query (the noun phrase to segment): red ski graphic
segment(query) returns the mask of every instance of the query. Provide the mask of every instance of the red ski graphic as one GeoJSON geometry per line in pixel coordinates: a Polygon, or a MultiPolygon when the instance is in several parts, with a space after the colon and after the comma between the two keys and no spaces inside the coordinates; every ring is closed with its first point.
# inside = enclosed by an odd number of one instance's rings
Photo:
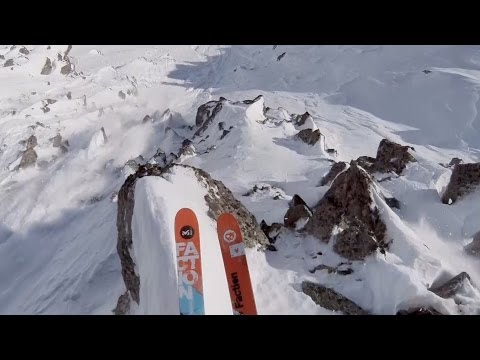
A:
{"type": "Polygon", "coordinates": [[[257,313],[251,281],[245,252],[244,244],[240,228],[237,221],[233,215],[229,213],[225,213],[220,215],[217,221],[217,231],[222,253],[226,273],[228,282],[232,308],[236,314],[247,315],[257,315],[257,313]]]}
{"type": "Polygon", "coordinates": [[[175,219],[175,234],[177,261],[178,277],[178,289],[180,312],[183,315],[204,315],[204,308],[203,289],[201,259],[200,244],[200,236],[198,222],[195,214],[191,209],[183,208],[177,212],[175,219]]]}

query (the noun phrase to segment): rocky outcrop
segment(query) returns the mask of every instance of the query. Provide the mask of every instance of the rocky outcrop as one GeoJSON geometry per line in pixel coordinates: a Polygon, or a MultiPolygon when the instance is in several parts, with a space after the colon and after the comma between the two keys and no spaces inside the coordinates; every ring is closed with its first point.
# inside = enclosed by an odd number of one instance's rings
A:
{"type": "Polygon", "coordinates": [[[305,280],[302,284],[302,291],[307,295],[311,297],[316,304],[332,311],[341,312],[346,315],[369,315],[369,313],[347,298],[331,289],[319,284],[316,284],[305,280]]]}
{"type": "Polygon", "coordinates": [[[42,75],[48,75],[52,73],[53,68],[51,60],[47,57],[46,61],[42,69],[41,74],[42,75]]]}
{"type": "Polygon", "coordinates": [[[199,127],[195,134],[197,136],[204,132],[208,127],[208,126],[213,120],[218,113],[223,107],[223,101],[227,100],[223,98],[218,101],[210,101],[200,106],[197,111],[196,120],[196,126],[199,127]]]}
{"type": "Polygon", "coordinates": [[[310,129],[302,129],[297,135],[296,133],[296,138],[300,139],[301,140],[305,143],[309,145],[313,145],[317,143],[320,140],[321,134],[319,129],[314,130],[310,129]]]}
{"type": "Polygon", "coordinates": [[[36,163],[38,157],[37,154],[33,148],[27,148],[29,149],[25,150],[23,154],[19,165],[19,169],[22,169],[34,166],[36,163]]]}
{"type": "Polygon", "coordinates": [[[303,113],[305,114],[295,116],[295,117],[293,120],[294,124],[297,126],[303,126],[306,122],[309,117],[311,117],[311,115],[307,112],[303,113]]]}
{"type": "Polygon", "coordinates": [[[428,289],[437,295],[445,299],[450,298],[453,296],[464,286],[465,282],[470,281],[470,276],[466,272],[462,272],[442,285],[433,287],[428,289]]]}
{"type": "Polygon", "coordinates": [[[21,49],[20,47],[19,53],[20,53],[24,55],[28,55],[30,53],[28,49],[26,47],[22,47],[21,49]]]}
{"type": "Polygon", "coordinates": [[[14,64],[14,63],[13,59],[9,59],[4,63],[4,67],[6,67],[13,66],[14,64]]]}
{"type": "Polygon", "coordinates": [[[358,164],[370,173],[379,172],[387,173],[392,171],[399,175],[403,172],[409,162],[416,162],[416,159],[410,154],[410,150],[414,150],[414,148],[409,146],[403,146],[401,145],[386,139],[382,139],[377,150],[376,158],[374,158],[363,156],[357,159],[358,164]]]}
{"type": "Polygon", "coordinates": [[[146,176],[153,176],[168,177],[176,167],[188,168],[193,171],[198,181],[206,190],[205,201],[208,208],[207,215],[216,221],[220,214],[226,212],[233,213],[239,223],[244,239],[245,247],[265,247],[270,243],[258,225],[255,218],[233,195],[230,190],[226,188],[222,182],[213,179],[203,170],[183,165],[172,164],[164,168],[147,163],[139,166],[137,171],[128,177],[119,192],[118,197],[117,229],[118,233],[117,250],[121,262],[123,279],[127,290],[122,301],[119,299],[115,313],[128,313],[128,309],[120,309],[126,301],[125,297],[130,296],[132,300],[139,304],[140,300],[139,296],[140,292],[141,280],[135,269],[135,264],[130,253],[133,241],[132,234],[132,222],[135,199],[135,187],[137,180],[146,176]]]}
{"type": "Polygon", "coordinates": [[[119,91],[118,94],[119,97],[123,100],[127,99],[126,98],[126,94],[122,91],[119,91]]]}
{"type": "Polygon", "coordinates": [[[473,191],[477,188],[480,183],[480,163],[469,163],[465,164],[459,164],[454,167],[448,186],[442,197],[442,202],[446,204],[450,204],[454,203],[457,199],[473,191]]]}
{"type": "Polygon", "coordinates": [[[267,237],[270,243],[274,244],[277,238],[281,231],[284,227],[282,224],[278,223],[273,223],[269,226],[263,219],[260,225],[261,229],[267,237]]]}
{"type": "Polygon", "coordinates": [[[480,256],[480,231],[478,231],[473,237],[473,241],[465,247],[465,251],[468,253],[472,255],[480,256]]]}
{"type": "Polygon", "coordinates": [[[308,207],[304,201],[299,195],[295,194],[291,202],[290,203],[290,207],[287,211],[284,217],[284,223],[285,227],[289,228],[293,228],[297,230],[302,229],[311,217],[312,213],[311,209],[308,207]]]}
{"type": "Polygon", "coordinates": [[[337,162],[339,163],[334,163],[328,174],[322,178],[319,185],[322,186],[328,185],[330,183],[336,178],[338,174],[345,170],[347,167],[347,163],[343,162],[337,162]]]}
{"type": "Polygon", "coordinates": [[[131,300],[128,291],[125,292],[125,293],[120,296],[117,302],[117,304],[114,310],[113,309],[114,315],[127,315],[129,312],[130,306],[130,302],[131,300]]]}
{"type": "Polygon", "coordinates": [[[37,139],[35,135],[31,135],[26,141],[26,145],[27,149],[33,148],[32,149],[38,145],[37,139]]]}
{"type": "Polygon", "coordinates": [[[396,315],[442,315],[441,313],[434,309],[430,307],[422,307],[418,308],[414,308],[405,310],[402,310],[398,311],[396,315]]]}
{"type": "Polygon", "coordinates": [[[353,260],[358,260],[374,252],[379,247],[383,249],[385,245],[386,226],[380,218],[378,209],[375,205],[371,196],[372,186],[372,178],[353,160],[348,170],[338,175],[325,195],[314,208],[314,212],[312,217],[305,227],[306,231],[325,242],[329,242],[333,231],[337,226],[340,231],[336,236],[337,243],[333,248],[347,258],[353,260]]]}
{"type": "Polygon", "coordinates": [[[455,157],[451,159],[451,161],[447,164],[441,163],[439,164],[446,168],[451,168],[459,164],[460,164],[464,163],[462,159],[460,158],[455,157]]]}

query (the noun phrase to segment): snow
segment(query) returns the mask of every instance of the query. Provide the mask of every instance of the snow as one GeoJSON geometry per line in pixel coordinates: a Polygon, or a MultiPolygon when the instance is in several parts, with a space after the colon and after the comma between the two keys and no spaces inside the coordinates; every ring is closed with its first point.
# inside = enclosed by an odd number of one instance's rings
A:
{"type": "MultiPolygon", "coordinates": [[[[417,163],[409,164],[403,175],[378,184],[374,197],[393,243],[385,256],[378,253],[363,261],[344,265],[354,270],[352,274],[342,275],[321,270],[309,272],[319,264],[335,267],[346,261],[333,252],[332,245],[288,230],[279,234],[275,252],[246,249],[259,314],[331,314],[300,291],[302,280],[314,281],[333,288],[368,311],[378,314],[391,314],[414,305],[431,306],[447,314],[479,314],[480,260],[462,251],[480,228],[480,190],[447,206],[440,201],[452,172],[439,164],[448,164],[453,156],[466,162],[480,162],[480,124],[478,105],[480,82],[480,46],[283,46],[134,46],[74,46],[69,54],[77,74],[61,75],[57,53],[64,54],[68,45],[27,45],[28,55],[19,54],[20,47],[0,46],[0,106],[0,314],[111,314],[119,296],[125,291],[116,245],[117,201],[111,199],[129,173],[124,163],[141,155],[148,162],[160,148],[167,155],[177,152],[185,136],[193,136],[197,106],[222,96],[235,102],[263,96],[254,104],[226,103],[212,125],[192,142],[197,154],[182,157],[179,161],[204,169],[227,186],[259,221],[282,222],[292,195],[299,194],[312,208],[329,188],[317,185],[331,167],[331,160],[348,162],[363,155],[374,157],[381,138],[412,146],[417,163]],[[452,299],[442,299],[427,290],[430,285],[463,272],[470,274],[472,286],[466,286],[452,299]],[[38,138],[36,167],[15,171],[26,145],[19,144],[32,134],[38,138]],[[294,137],[305,128],[321,130],[321,142],[310,147],[294,137]],[[70,144],[64,154],[48,140],[60,133],[70,144]],[[303,126],[295,126],[290,116],[307,112],[312,115],[303,126]],[[401,209],[389,209],[381,194],[399,199],[401,209]],[[50,75],[40,74],[48,56],[54,69],[50,75]],[[243,196],[256,185],[269,185],[269,190],[243,196]],[[46,99],[58,100],[44,112],[46,99]],[[9,59],[14,59],[13,70],[2,65],[9,59]],[[221,139],[220,121],[229,132],[221,139]],[[326,153],[326,148],[338,150],[336,155],[326,153]],[[153,120],[141,123],[146,114],[153,120]],[[270,107],[264,115],[263,105],[270,107]]],[[[133,228],[134,232],[133,251],[142,283],[139,306],[134,305],[134,314],[178,314],[172,225],[176,210],[185,206],[195,209],[201,226],[206,314],[232,314],[214,222],[206,215],[205,188],[196,182],[190,170],[177,170],[168,178],[143,178],[137,182],[133,228]]],[[[378,180],[392,174],[374,174],[378,180]]]]}

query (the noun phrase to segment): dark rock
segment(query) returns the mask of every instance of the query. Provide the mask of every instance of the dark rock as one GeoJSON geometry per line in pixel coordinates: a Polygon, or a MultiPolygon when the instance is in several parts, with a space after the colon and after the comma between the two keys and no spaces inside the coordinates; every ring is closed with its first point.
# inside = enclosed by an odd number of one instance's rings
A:
{"type": "Polygon", "coordinates": [[[294,121],[294,123],[296,126],[300,126],[304,125],[306,121],[311,115],[307,112],[305,112],[305,113],[301,115],[297,115],[294,121]]]}
{"type": "Polygon", "coordinates": [[[307,205],[303,199],[297,194],[294,194],[291,201],[289,202],[289,206],[292,207],[294,207],[298,205],[303,205],[307,206],[307,205]]]}
{"type": "Polygon", "coordinates": [[[6,67],[13,66],[14,64],[14,63],[13,59],[9,59],[4,63],[4,67],[6,67]]]}
{"type": "Polygon", "coordinates": [[[375,171],[375,167],[376,159],[368,156],[360,156],[356,161],[358,165],[369,172],[373,172],[375,171]]]}
{"type": "Polygon", "coordinates": [[[33,135],[32,135],[27,139],[26,144],[27,149],[33,148],[38,145],[37,138],[33,135]]]}
{"type": "Polygon", "coordinates": [[[184,139],[182,142],[182,147],[186,147],[190,145],[191,143],[192,145],[192,141],[189,139],[184,139]]]}
{"type": "Polygon", "coordinates": [[[131,299],[130,298],[128,290],[125,293],[120,296],[117,302],[117,304],[114,310],[113,309],[114,315],[127,315],[129,312],[131,299]]]}
{"type": "Polygon", "coordinates": [[[280,61],[286,54],[286,52],[283,52],[282,54],[277,57],[277,61],[280,61]]]}
{"type": "Polygon", "coordinates": [[[386,230],[386,226],[380,218],[378,209],[374,204],[371,194],[372,188],[372,178],[352,160],[349,168],[336,177],[328,191],[316,206],[312,217],[305,227],[307,232],[327,243],[331,237],[334,227],[338,226],[345,230],[337,236],[337,245],[333,248],[348,258],[359,259],[371,253],[379,246],[383,246],[386,230]]]}
{"type": "Polygon", "coordinates": [[[44,101],[47,103],[45,104],[51,105],[49,104],[53,104],[57,102],[57,100],[51,99],[46,99],[44,101]]]}
{"type": "Polygon", "coordinates": [[[67,96],[68,100],[71,100],[72,99],[72,95],[70,91],[65,95],[67,96]]]}
{"type": "Polygon", "coordinates": [[[423,73],[428,74],[432,72],[432,71],[426,69],[422,71],[423,73]]]}
{"type": "Polygon", "coordinates": [[[402,310],[398,311],[396,315],[442,315],[441,313],[434,309],[430,307],[422,307],[418,308],[415,308],[406,310],[402,310]]]}
{"type": "Polygon", "coordinates": [[[60,149],[61,153],[64,154],[68,152],[68,148],[66,146],[62,145],[61,144],[60,149]]]}
{"type": "Polygon", "coordinates": [[[384,172],[395,171],[399,176],[406,167],[407,163],[416,161],[414,157],[408,151],[413,148],[409,146],[403,146],[399,144],[393,142],[386,139],[382,139],[378,147],[375,165],[375,171],[384,172]]]}
{"type": "Polygon", "coordinates": [[[225,136],[229,134],[230,131],[228,130],[223,130],[222,134],[220,138],[221,141],[225,136]]]}
{"type": "Polygon", "coordinates": [[[474,236],[472,242],[466,246],[465,247],[465,251],[472,255],[476,255],[479,256],[480,254],[480,231],[478,231],[474,236]]]}
{"type": "Polygon", "coordinates": [[[384,197],[385,202],[386,202],[389,207],[394,208],[400,209],[400,203],[397,198],[391,197],[384,197]]]}
{"type": "Polygon", "coordinates": [[[450,298],[453,296],[462,288],[466,281],[470,281],[470,277],[466,272],[462,272],[442,285],[428,289],[437,295],[443,298],[450,298]]]}
{"type": "Polygon", "coordinates": [[[365,224],[356,219],[349,223],[348,227],[337,235],[335,244],[333,248],[336,253],[350,260],[362,260],[369,255],[373,254],[378,249],[378,245],[373,231],[369,230],[365,224]]]}
{"type": "Polygon", "coordinates": [[[312,213],[306,205],[299,204],[288,209],[284,217],[284,225],[288,228],[297,228],[298,224],[296,223],[300,220],[305,219],[310,219],[312,215],[312,213]]]}
{"type": "Polygon", "coordinates": [[[334,290],[321,285],[313,283],[305,280],[302,284],[302,291],[307,295],[311,297],[314,302],[318,305],[323,307],[329,310],[341,312],[346,315],[368,315],[369,313],[350,300],[334,291],[334,290]]]}
{"type": "Polygon", "coordinates": [[[47,50],[50,50],[51,48],[50,44],[48,47],[47,45],[47,50]]]}
{"type": "Polygon", "coordinates": [[[44,113],[46,113],[50,111],[50,109],[46,104],[45,106],[41,108],[44,113]]]}
{"type": "Polygon", "coordinates": [[[146,114],[142,121],[142,123],[146,123],[150,121],[152,121],[152,117],[151,116],[147,114],[147,116],[146,114]]]}
{"type": "Polygon", "coordinates": [[[121,99],[125,100],[126,99],[126,95],[123,91],[119,91],[118,95],[121,99]]]}
{"type": "Polygon", "coordinates": [[[57,55],[57,59],[58,61],[62,61],[63,59],[62,55],[59,53],[57,55]]]}
{"type": "Polygon", "coordinates": [[[37,154],[33,148],[27,148],[29,149],[25,150],[22,156],[19,166],[20,169],[27,168],[35,165],[38,157],[37,154]]]}
{"type": "Polygon", "coordinates": [[[468,163],[466,164],[458,164],[454,167],[449,183],[445,192],[442,197],[442,202],[446,204],[451,204],[455,202],[458,198],[463,196],[475,190],[480,183],[480,163],[468,163]]]}
{"type": "MultiPolygon", "coordinates": [[[[260,95],[258,96],[252,100],[245,100],[241,102],[244,104],[245,104],[249,105],[254,103],[260,100],[260,99],[264,96],[260,95]]],[[[224,100],[224,101],[228,99],[222,98],[219,98],[224,100]]]]}
{"type": "Polygon", "coordinates": [[[64,54],[64,60],[67,58],[72,48],[72,45],[68,45],[67,49],[64,54]]]}
{"type": "Polygon", "coordinates": [[[72,67],[71,63],[68,63],[62,67],[60,71],[62,73],[60,74],[66,75],[70,74],[72,71],[73,70],[72,67]]]}
{"type": "Polygon", "coordinates": [[[338,151],[337,150],[333,148],[328,148],[330,149],[326,149],[326,151],[328,154],[337,156],[338,155],[338,151]]]}
{"type": "Polygon", "coordinates": [[[224,130],[224,127],[225,123],[223,122],[219,122],[218,125],[218,127],[220,131],[224,130]]]}
{"type": "Polygon", "coordinates": [[[339,162],[334,164],[327,175],[323,177],[320,183],[320,186],[324,186],[327,185],[335,179],[338,175],[340,173],[346,169],[347,167],[347,163],[343,162],[339,162]]]}
{"type": "Polygon", "coordinates": [[[108,138],[105,131],[104,127],[101,127],[101,130],[105,144],[108,140],[108,138]]]}
{"type": "Polygon", "coordinates": [[[58,147],[62,146],[62,138],[61,134],[57,134],[57,135],[49,140],[53,142],[53,147],[58,147]]]}
{"type": "Polygon", "coordinates": [[[46,61],[43,68],[42,67],[41,75],[48,75],[52,72],[53,68],[52,65],[51,60],[47,57],[46,61]]]}
{"type": "Polygon", "coordinates": [[[22,47],[19,51],[19,53],[23,54],[24,55],[28,55],[30,53],[26,47],[22,47]]]}
{"type": "Polygon", "coordinates": [[[1,55],[0,53],[0,59],[4,60],[5,59],[4,55],[1,55]]]}
{"type": "Polygon", "coordinates": [[[266,247],[266,250],[269,251],[277,251],[276,247],[274,245],[270,244],[269,243],[266,247]]]}
{"type": "Polygon", "coordinates": [[[295,136],[304,142],[309,145],[313,145],[317,143],[320,140],[321,134],[319,129],[312,131],[312,129],[303,129],[295,136]]]}
{"type": "Polygon", "coordinates": [[[215,117],[222,108],[223,106],[223,101],[210,101],[200,106],[197,111],[196,120],[196,126],[199,127],[195,134],[197,136],[204,132],[215,117]]]}
{"type": "Polygon", "coordinates": [[[36,92],[34,91],[30,93],[32,94],[30,95],[36,95],[36,92]]]}
{"type": "Polygon", "coordinates": [[[46,127],[44,124],[38,121],[37,120],[36,125],[37,125],[44,128],[46,127]]]}
{"type": "Polygon", "coordinates": [[[459,164],[463,163],[463,160],[460,158],[458,158],[454,157],[454,159],[453,157],[448,165],[450,167],[452,167],[459,164]]]}

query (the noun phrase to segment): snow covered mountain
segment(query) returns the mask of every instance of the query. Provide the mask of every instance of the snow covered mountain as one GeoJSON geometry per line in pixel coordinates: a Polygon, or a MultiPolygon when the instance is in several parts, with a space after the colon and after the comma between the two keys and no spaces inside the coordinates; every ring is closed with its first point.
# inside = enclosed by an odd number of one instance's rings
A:
{"type": "Polygon", "coordinates": [[[386,314],[409,313],[480,314],[480,118],[477,111],[480,94],[480,46],[114,46],[0,46],[0,298],[0,314],[178,314],[173,222],[177,209],[190,206],[198,214],[201,230],[205,304],[206,314],[232,314],[214,221],[221,211],[235,212],[247,242],[247,255],[259,314],[386,314]]]}

